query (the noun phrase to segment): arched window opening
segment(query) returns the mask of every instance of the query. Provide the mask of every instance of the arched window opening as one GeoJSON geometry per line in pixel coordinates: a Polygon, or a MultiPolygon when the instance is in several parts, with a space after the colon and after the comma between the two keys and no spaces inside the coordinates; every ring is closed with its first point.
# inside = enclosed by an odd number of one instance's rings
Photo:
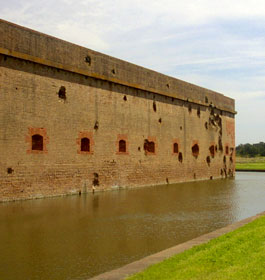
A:
{"type": "Polygon", "coordinates": [[[194,144],[192,147],[192,152],[193,156],[197,158],[199,154],[199,148],[198,144],[194,144]]]}
{"type": "Polygon", "coordinates": [[[229,153],[229,146],[226,146],[225,150],[226,148],[226,155],[230,154],[229,153]]]}
{"type": "Polygon", "coordinates": [[[90,140],[87,138],[82,138],[81,141],[81,151],[88,152],[90,152],[90,140]]]}
{"type": "Polygon", "coordinates": [[[173,151],[174,153],[178,153],[179,151],[178,147],[178,143],[174,143],[173,147],[173,151]]]}
{"type": "Polygon", "coordinates": [[[126,141],[124,140],[120,140],[119,143],[119,152],[124,153],[126,153],[126,141]]]}
{"type": "Polygon", "coordinates": [[[32,150],[44,151],[43,150],[43,136],[42,136],[38,134],[34,134],[36,135],[32,135],[32,150]]]}

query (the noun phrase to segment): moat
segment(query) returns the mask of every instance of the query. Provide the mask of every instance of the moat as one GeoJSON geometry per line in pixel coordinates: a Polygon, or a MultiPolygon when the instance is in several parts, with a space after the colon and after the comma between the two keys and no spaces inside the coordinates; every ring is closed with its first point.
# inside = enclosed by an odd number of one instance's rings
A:
{"type": "Polygon", "coordinates": [[[237,173],[235,179],[205,181],[127,190],[123,190],[77,196],[73,196],[5,203],[0,203],[0,246],[1,250],[0,267],[0,279],[10,280],[17,279],[51,279],[55,280],[68,279],[85,279],[128,263],[229,224],[265,210],[265,173],[243,173],[237,173]]]}

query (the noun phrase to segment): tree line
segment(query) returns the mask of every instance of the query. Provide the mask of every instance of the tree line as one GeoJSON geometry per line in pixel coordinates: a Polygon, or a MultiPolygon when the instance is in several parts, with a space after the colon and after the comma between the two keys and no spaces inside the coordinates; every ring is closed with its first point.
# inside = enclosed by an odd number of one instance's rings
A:
{"type": "Polygon", "coordinates": [[[265,143],[263,142],[259,142],[261,143],[252,144],[246,143],[248,144],[241,144],[236,147],[236,153],[238,156],[249,157],[261,156],[265,156],[265,143]]]}

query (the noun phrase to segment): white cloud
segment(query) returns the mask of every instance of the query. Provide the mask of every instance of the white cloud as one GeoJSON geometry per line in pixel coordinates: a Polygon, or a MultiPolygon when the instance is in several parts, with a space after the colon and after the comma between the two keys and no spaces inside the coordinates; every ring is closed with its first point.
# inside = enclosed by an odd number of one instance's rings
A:
{"type": "Polygon", "coordinates": [[[237,113],[237,143],[264,141],[264,123],[265,115],[264,111],[265,75],[265,0],[192,0],[186,1],[168,0],[81,0],[77,2],[73,0],[55,0],[38,1],[12,0],[6,1],[0,0],[1,7],[0,14],[2,18],[34,29],[129,61],[202,86],[223,93],[236,99],[237,113]],[[254,124],[248,120],[249,116],[256,120],[254,124]]]}
{"type": "Polygon", "coordinates": [[[79,45],[86,46],[92,49],[100,49],[101,51],[108,50],[110,46],[109,46],[108,42],[104,40],[105,39],[100,36],[100,32],[96,32],[98,31],[96,27],[95,27],[91,30],[88,32],[87,28],[89,28],[92,26],[85,27],[81,27],[77,24],[73,22],[65,22],[57,25],[56,36],[63,38],[66,40],[79,45]]]}

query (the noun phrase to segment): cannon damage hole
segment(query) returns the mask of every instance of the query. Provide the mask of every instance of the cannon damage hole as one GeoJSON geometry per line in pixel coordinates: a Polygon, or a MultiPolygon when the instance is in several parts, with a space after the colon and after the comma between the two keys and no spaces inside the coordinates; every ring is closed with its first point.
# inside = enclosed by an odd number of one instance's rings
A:
{"type": "Polygon", "coordinates": [[[94,174],[93,183],[92,181],[93,185],[94,186],[99,186],[99,177],[98,173],[94,173],[93,176],[94,174]]]}
{"type": "Polygon", "coordinates": [[[222,140],[221,136],[219,136],[218,141],[218,145],[219,147],[218,148],[220,152],[223,152],[223,147],[222,140]]]}
{"type": "Polygon", "coordinates": [[[181,164],[183,161],[183,156],[181,152],[180,152],[178,156],[178,159],[181,164]]]}
{"type": "Polygon", "coordinates": [[[201,112],[200,111],[200,107],[198,107],[197,110],[197,115],[200,119],[201,112]]]}
{"type": "Polygon", "coordinates": [[[207,156],[206,159],[206,161],[208,165],[209,167],[211,162],[210,156],[207,156]]]}
{"type": "Polygon", "coordinates": [[[66,99],[66,88],[63,86],[61,86],[58,93],[58,97],[63,100],[65,101],[66,99]]]}
{"type": "Polygon", "coordinates": [[[188,110],[190,114],[192,111],[192,107],[190,103],[188,106],[188,110]]]}
{"type": "Polygon", "coordinates": [[[98,130],[99,126],[98,120],[97,122],[96,120],[94,127],[95,130],[98,130]]]}
{"type": "Polygon", "coordinates": [[[209,148],[210,154],[213,159],[215,155],[215,146],[213,145],[212,144],[209,148]]]}
{"type": "Polygon", "coordinates": [[[10,166],[8,169],[7,167],[7,172],[8,174],[12,174],[14,171],[10,166]]]}
{"type": "Polygon", "coordinates": [[[153,111],[156,112],[157,110],[156,102],[154,100],[153,102],[153,111]]]}
{"type": "Polygon", "coordinates": [[[85,58],[85,61],[90,67],[91,63],[91,58],[88,54],[85,58]]]}

